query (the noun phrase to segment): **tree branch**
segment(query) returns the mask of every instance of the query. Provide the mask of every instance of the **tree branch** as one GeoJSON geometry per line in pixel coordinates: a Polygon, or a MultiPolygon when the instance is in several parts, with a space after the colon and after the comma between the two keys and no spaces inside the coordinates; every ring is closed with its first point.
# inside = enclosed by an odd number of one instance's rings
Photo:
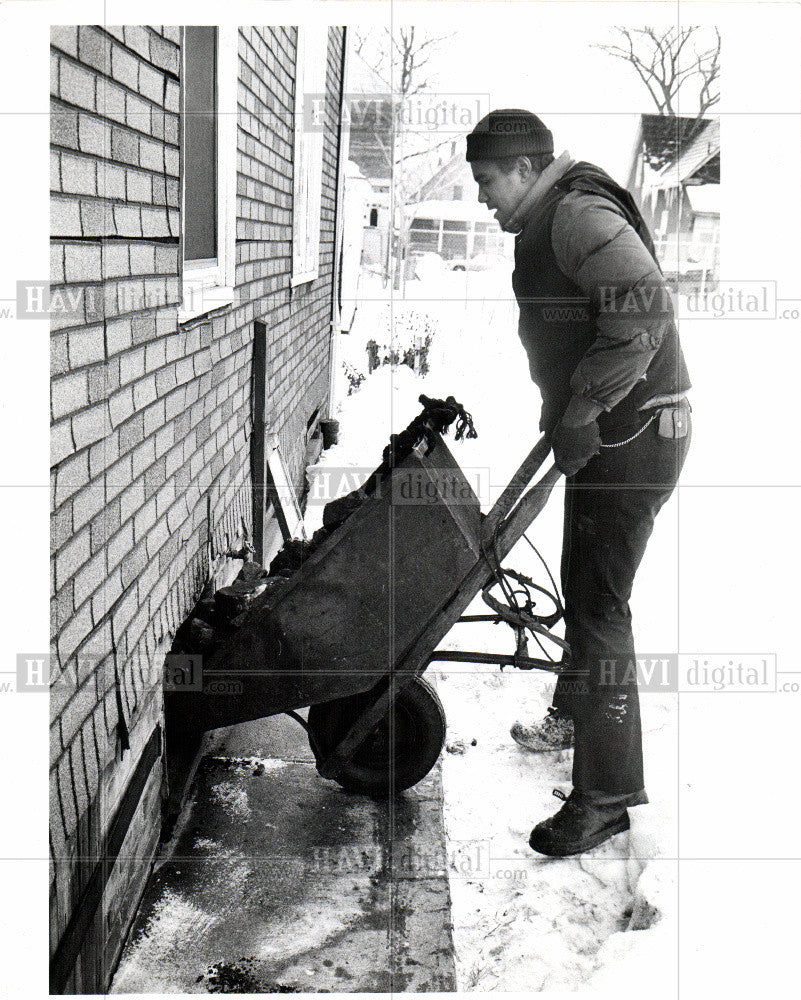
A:
{"type": "Polygon", "coordinates": [[[699,79],[699,115],[718,102],[720,97],[716,84],[719,76],[720,32],[715,28],[716,45],[686,61],[686,48],[699,37],[700,27],[690,27],[682,29],[671,28],[661,31],[647,26],[642,29],[616,28],[618,43],[604,43],[591,46],[629,63],[645,86],[659,114],[672,115],[680,90],[692,80],[699,79]]]}

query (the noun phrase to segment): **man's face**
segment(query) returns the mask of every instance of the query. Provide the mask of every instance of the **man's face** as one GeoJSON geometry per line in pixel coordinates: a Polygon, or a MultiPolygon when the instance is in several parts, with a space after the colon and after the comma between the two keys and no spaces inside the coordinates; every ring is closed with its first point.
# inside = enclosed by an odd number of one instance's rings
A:
{"type": "Polygon", "coordinates": [[[473,177],[479,186],[478,200],[496,214],[495,218],[499,225],[504,228],[533,182],[534,174],[527,158],[519,157],[516,167],[506,174],[497,163],[491,160],[478,160],[471,163],[473,177]]]}

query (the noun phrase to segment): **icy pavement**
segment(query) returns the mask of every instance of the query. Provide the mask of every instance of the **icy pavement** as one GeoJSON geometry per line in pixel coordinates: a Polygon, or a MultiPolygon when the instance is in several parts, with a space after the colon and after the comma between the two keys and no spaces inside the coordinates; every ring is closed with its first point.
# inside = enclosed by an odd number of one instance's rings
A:
{"type": "Polygon", "coordinates": [[[201,762],[194,801],[182,818],[168,856],[152,875],[111,988],[111,993],[449,992],[454,989],[449,896],[443,840],[439,767],[413,789],[387,803],[347,794],[318,775],[302,729],[284,716],[219,731],[222,739],[201,762]]]}

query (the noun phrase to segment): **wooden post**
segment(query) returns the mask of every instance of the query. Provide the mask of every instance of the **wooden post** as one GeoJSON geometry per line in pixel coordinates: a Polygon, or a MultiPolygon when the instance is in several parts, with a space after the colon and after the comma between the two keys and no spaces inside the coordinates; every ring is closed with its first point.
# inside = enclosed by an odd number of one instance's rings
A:
{"type": "Polygon", "coordinates": [[[253,496],[253,524],[254,546],[259,559],[264,559],[264,535],[266,520],[267,496],[267,464],[266,430],[269,416],[267,406],[267,325],[263,322],[257,319],[254,324],[254,332],[252,366],[252,415],[251,464],[253,496]]]}

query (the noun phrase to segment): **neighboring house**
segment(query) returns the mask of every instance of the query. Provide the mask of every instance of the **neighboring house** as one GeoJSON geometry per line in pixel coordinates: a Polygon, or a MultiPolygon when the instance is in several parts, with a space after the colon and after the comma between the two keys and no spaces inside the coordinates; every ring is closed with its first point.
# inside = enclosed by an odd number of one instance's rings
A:
{"type": "Polygon", "coordinates": [[[99,993],[106,990],[159,842],[164,747],[162,681],[164,655],[207,580],[229,582],[246,539],[265,558],[278,542],[265,496],[265,439],[277,435],[295,489],[302,491],[306,462],[318,452],[317,422],[329,414],[331,369],[337,317],[342,156],[342,81],[346,31],[341,28],[53,27],[51,55],[52,587],[51,706],[51,993],[99,993]]]}
{"type": "Polygon", "coordinates": [[[703,290],[718,279],[720,218],[720,119],[702,120],[643,114],[637,133],[628,183],[653,231],[658,256],[665,275],[685,288],[698,287],[703,290]]]}
{"type": "Polygon", "coordinates": [[[342,230],[343,245],[341,278],[339,290],[340,298],[340,332],[349,332],[355,316],[359,294],[359,283],[363,263],[370,252],[369,241],[377,226],[374,208],[368,207],[372,197],[372,187],[355,163],[349,160],[345,165],[342,214],[343,221],[342,230]]]}
{"type": "Polygon", "coordinates": [[[413,201],[417,202],[429,200],[468,201],[477,203],[478,187],[472,175],[471,167],[466,158],[466,140],[454,140],[447,145],[448,157],[442,161],[429,180],[424,183],[415,194],[413,201]]]}
{"type": "Polygon", "coordinates": [[[407,255],[413,257],[425,253],[436,253],[445,260],[470,258],[482,254],[504,254],[507,243],[505,235],[485,207],[477,202],[428,200],[407,206],[406,213],[408,228],[406,237],[407,255]]]}
{"type": "Polygon", "coordinates": [[[359,167],[363,175],[369,179],[389,183],[392,177],[393,109],[391,85],[358,54],[353,52],[349,61],[348,74],[348,112],[350,128],[349,156],[359,167]]]}
{"type": "Polygon", "coordinates": [[[465,155],[465,140],[450,142],[448,159],[442,163],[430,179],[421,186],[405,210],[409,227],[406,235],[408,256],[412,258],[426,252],[435,252],[447,260],[467,258],[485,254],[497,254],[511,256],[513,240],[503,232],[486,207],[477,200],[478,189],[465,155]]]}
{"type": "Polygon", "coordinates": [[[365,200],[366,215],[363,248],[363,264],[376,271],[386,270],[389,258],[390,208],[390,192],[393,169],[394,142],[393,127],[394,115],[390,84],[358,54],[354,52],[349,60],[348,80],[349,158],[358,168],[361,175],[369,184],[365,200]]]}

